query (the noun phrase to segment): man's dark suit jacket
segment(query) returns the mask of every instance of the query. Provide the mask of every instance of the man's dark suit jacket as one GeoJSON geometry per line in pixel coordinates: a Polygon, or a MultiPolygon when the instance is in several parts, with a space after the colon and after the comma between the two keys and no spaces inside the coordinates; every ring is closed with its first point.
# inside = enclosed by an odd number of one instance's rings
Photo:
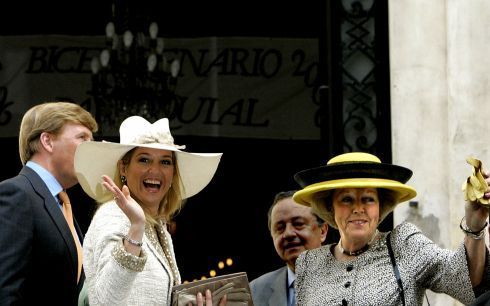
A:
{"type": "MultiPolygon", "coordinates": [[[[77,255],[76,246],[69,227],[57,202],[51,194],[46,185],[34,170],[24,166],[19,175],[0,183],[0,305],[77,305],[78,293],[82,287],[84,278],[83,274],[77,285],[77,255]]],[[[79,227],[75,225],[81,240],[82,236],[79,227]]]]}
{"type": "Polygon", "coordinates": [[[487,292],[479,296],[471,305],[472,306],[490,306],[490,291],[487,292]]]}
{"type": "Polygon", "coordinates": [[[251,291],[253,300],[255,306],[287,306],[287,297],[288,293],[287,286],[287,268],[286,266],[279,269],[265,274],[253,280],[250,284],[251,291]]]}

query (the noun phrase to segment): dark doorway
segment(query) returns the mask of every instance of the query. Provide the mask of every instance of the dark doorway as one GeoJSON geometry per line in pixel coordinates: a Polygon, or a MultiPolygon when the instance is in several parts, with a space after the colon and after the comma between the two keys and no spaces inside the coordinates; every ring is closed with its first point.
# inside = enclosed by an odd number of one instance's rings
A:
{"type": "MultiPolygon", "coordinates": [[[[190,136],[176,137],[176,143],[187,145],[187,150],[193,152],[224,152],[222,161],[212,182],[199,194],[188,200],[184,208],[175,220],[174,246],[183,280],[191,280],[208,274],[210,269],[215,269],[220,274],[241,271],[246,271],[251,279],[282,265],[274,250],[267,226],[267,210],[276,192],[298,188],[293,179],[294,173],[305,168],[316,166],[326,161],[328,152],[320,139],[307,141],[287,140],[259,139],[246,138],[198,137],[190,136]],[[230,257],[234,264],[221,270],[217,267],[218,262],[230,257]]],[[[197,37],[218,36],[318,38],[325,24],[323,6],[320,2],[292,6],[284,4],[254,1],[236,3],[145,1],[115,1],[119,5],[132,5],[131,9],[145,18],[157,20],[165,37],[197,37]]],[[[110,1],[69,1],[32,2],[28,7],[21,3],[11,2],[2,5],[10,17],[0,19],[0,35],[104,35],[106,23],[110,20],[112,12],[110,1]]],[[[69,190],[79,224],[85,231],[95,210],[95,204],[78,185],[69,190]]],[[[0,141],[6,151],[9,161],[0,175],[0,180],[16,175],[21,167],[18,155],[18,138],[4,137],[0,141]]]]}
{"type": "MultiPolygon", "coordinates": [[[[344,144],[348,136],[344,133],[343,100],[351,100],[362,106],[356,98],[365,96],[357,91],[350,97],[347,90],[360,84],[356,80],[346,79],[347,74],[342,65],[346,63],[342,56],[342,49],[351,51],[353,47],[365,51],[357,39],[354,44],[342,45],[341,23],[364,16],[352,14],[353,8],[340,8],[341,1],[322,1],[291,4],[262,1],[254,1],[222,3],[179,1],[131,1],[135,11],[141,12],[145,18],[156,18],[165,37],[200,37],[217,36],[311,38],[319,40],[322,71],[316,86],[324,85],[325,92],[318,91],[320,107],[324,107],[318,129],[322,129],[321,138],[312,140],[269,140],[266,135],[260,139],[247,138],[199,137],[188,135],[176,137],[176,143],[187,145],[187,150],[193,152],[224,152],[223,158],[214,179],[202,192],[188,200],[184,208],[175,220],[174,246],[183,280],[192,280],[208,274],[210,269],[215,269],[220,274],[247,271],[249,280],[283,265],[275,252],[267,227],[267,210],[276,192],[298,188],[292,177],[297,171],[324,164],[332,155],[346,150],[344,144]],[[231,257],[233,264],[221,270],[217,267],[217,263],[231,257]],[[336,12],[328,14],[327,3],[331,4],[336,12]]],[[[111,17],[111,1],[66,1],[32,2],[28,6],[20,2],[2,3],[2,10],[10,17],[0,19],[0,35],[104,35],[105,25],[111,17]]],[[[376,46],[374,62],[381,67],[374,70],[375,82],[371,78],[361,85],[368,85],[377,96],[376,102],[389,107],[389,88],[386,11],[388,1],[372,1],[377,3],[376,11],[381,21],[376,24],[378,30],[376,46]]],[[[381,136],[374,145],[365,149],[381,156],[384,161],[391,161],[389,108],[378,108],[374,116],[381,136]]],[[[77,185],[69,191],[79,223],[85,230],[88,226],[96,205],[77,185]]],[[[0,141],[8,160],[0,174],[2,180],[17,174],[21,167],[18,156],[18,140],[14,137],[2,137],[0,128],[0,141]]],[[[330,243],[339,239],[333,229],[326,238],[330,243]]],[[[353,29],[359,29],[358,24],[352,21],[353,29]]],[[[124,0],[116,3],[131,3],[124,0]]],[[[289,124],[293,130],[295,123],[289,124]]],[[[390,223],[384,228],[392,228],[390,223]]]]}

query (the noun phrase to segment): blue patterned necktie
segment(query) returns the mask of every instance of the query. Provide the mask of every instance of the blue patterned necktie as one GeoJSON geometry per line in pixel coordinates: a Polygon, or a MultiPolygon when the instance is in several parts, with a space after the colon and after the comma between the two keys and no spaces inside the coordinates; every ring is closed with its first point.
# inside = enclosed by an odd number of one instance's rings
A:
{"type": "Polygon", "coordinates": [[[290,294],[291,295],[289,301],[290,299],[290,303],[289,306],[295,306],[296,304],[296,295],[295,291],[294,284],[295,281],[293,281],[290,286],[291,290],[289,290],[290,294]]]}

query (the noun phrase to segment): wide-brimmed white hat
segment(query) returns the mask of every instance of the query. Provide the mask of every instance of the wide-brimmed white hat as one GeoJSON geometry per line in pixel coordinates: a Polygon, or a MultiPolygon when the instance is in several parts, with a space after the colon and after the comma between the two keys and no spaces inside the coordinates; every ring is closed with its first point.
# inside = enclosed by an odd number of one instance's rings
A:
{"type": "Polygon", "coordinates": [[[174,140],[170,132],[168,119],[164,118],[157,121],[152,124],[140,116],[130,116],[122,122],[119,130],[120,134],[120,143],[97,141],[83,142],[77,147],[74,164],[77,177],[82,188],[88,195],[99,202],[109,201],[113,195],[102,186],[102,175],[107,175],[115,181],[118,174],[117,162],[129,151],[136,147],[143,147],[174,151],[182,185],[182,199],[188,198],[200,192],[211,180],[217,169],[222,153],[194,153],[182,151],[186,147],[174,144],[174,140]]]}

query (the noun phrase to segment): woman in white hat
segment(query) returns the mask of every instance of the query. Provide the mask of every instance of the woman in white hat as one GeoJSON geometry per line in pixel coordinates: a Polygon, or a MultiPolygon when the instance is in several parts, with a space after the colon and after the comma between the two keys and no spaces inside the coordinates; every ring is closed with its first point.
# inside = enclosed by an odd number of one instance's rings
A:
{"type": "MultiPolygon", "coordinates": [[[[442,249],[423,235],[417,227],[405,222],[397,226],[389,233],[380,233],[377,228],[381,221],[400,203],[416,197],[416,190],[405,184],[413,174],[411,170],[395,165],[382,163],[376,156],[365,153],[354,152],[339,155],[331,159],[326,166],[302,171],[294,176],[303,189],[295,193],[293,197],[296,202],[309,206],[331,226],[338,229],[341,237],[339,242],[302,253],[296,263],[296,288],[298,305],[422,305],[426,289],[447,294],[468,305],[476,298],[473,290],[487,286],[489,261],[488,252],[482,238],[486,232],[488,208],[474,203],[466,203],[466,214],[461,226],[466,235],[464,241],[456,251],[442,249]]],[[[490,199],[490,193],[486,183],[484,197],[490,199]]]]}
{"type": "MultiPolygon", "coordinates": [[[[77,148],[75,159],[75,167],[79,181],[84,191],[100,204],[87,231],[83,247],[83,262],[90,305],[170,305],[172,286],[181,283],[179,271],[176,262],[171,237],[167,229],[167,223],[182,206],[182,200],[191,197],[203,189],[213,177],[220,161],[222,153],[192,153],[181,151],[185,147],[176,145],[170,132],[168,118],[161,119],[152,124],[139,116],[132,116],[123,121],[120,127],[120,143],[104,142],[88,142],[77,148]]],[[[197,305],[211,305],[210,296],[197,295],[197,305]]]]}

